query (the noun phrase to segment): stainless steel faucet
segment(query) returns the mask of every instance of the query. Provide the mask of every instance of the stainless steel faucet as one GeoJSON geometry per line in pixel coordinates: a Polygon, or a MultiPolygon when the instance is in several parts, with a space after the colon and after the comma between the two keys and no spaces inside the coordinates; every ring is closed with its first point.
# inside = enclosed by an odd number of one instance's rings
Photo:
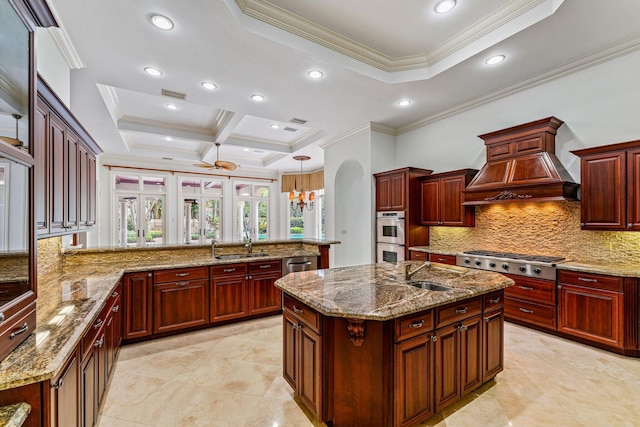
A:
{"type": "Polygon", "coordinates": [[[216,247],[215,246],[217,242],[216,240],[212,239],[211,252],[212,259],[213,258],[215,258],[215,251],[216,247]]]}
{"type": "Polygon", "coordinates": [[[411,271],[411,264],[406,264],[405,267],[405,280],[407,281],[411,280],[412,276],[421,270],[430,265],[430,261],[425,261],[422,265],[415,269],[415,270],[411,271]]]}
{"type": "Polygon", "coordinates": [[[245,244],[246,249],[247,247],[248,254],[251,254],[252,252],[252,241],[250,237],[249,240],[247,244],[245,244]]]}

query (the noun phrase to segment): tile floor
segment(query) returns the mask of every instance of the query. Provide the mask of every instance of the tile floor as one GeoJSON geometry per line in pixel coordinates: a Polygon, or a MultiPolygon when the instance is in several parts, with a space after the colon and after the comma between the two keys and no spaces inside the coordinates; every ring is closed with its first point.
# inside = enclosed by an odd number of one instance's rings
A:
{"type": "MultiPolygon", "coordinates": [[[[211,426],[292,427],[317,426],[293,399],[291,389],[281,376],[281,315],[205,330],[123,347],[102,410],[99,427],[139,426],[211,426]]],[[[453,406],[437,414],[422,425],[443,427],[476,426],[640,426],[640,360],[623,357],[511,324],[505,324],[505,369],[495,380],[453,406]]]]}

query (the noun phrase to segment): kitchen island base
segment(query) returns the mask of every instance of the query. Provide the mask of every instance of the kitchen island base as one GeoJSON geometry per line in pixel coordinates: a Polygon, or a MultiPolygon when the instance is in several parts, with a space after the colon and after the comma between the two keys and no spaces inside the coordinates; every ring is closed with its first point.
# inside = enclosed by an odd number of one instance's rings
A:
{"type": "Polygon", "coordinates": [[[324,315],[289,294],[284,294],[284,377],[294,389],[299,401],[319,420],[331,426],[409,426],[416,425],[491,380],[503,369],[503,289],[486,294],[385,321],[353,319],[324,315]]]}

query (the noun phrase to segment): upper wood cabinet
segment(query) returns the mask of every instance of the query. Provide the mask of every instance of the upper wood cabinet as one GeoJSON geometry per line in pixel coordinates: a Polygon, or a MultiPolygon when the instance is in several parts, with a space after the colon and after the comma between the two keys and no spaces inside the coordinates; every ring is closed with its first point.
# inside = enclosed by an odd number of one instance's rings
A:
{"type": "Polygon", "coordinates": [[[95,225],[96,213],[96,155],[102,152],[100,148],[86,131],[42,79],[39,79],[36,112],[34,119],[35,128],[34,135],[34,154],[37,166],[35,172],[35,223],[39,237],[74,233],[87,230],[95,225]]]}
{"type": "Polygon", "coordinates": [[[408,210],[411,204],[411,200],[417,200],[416,197],[419,197],[419,186],[418,179],[423,176],[430,175],[433,171],[415,168],[403,168],[374,174],[376,181],[376,211],[397,211],[408,210]]]}
{"type": "Polygon", "coordinates": [[[582,229],[601,230],[640,230],[640,141],[631,141],[623,143],[572,151],[576,155],[581,157],[581,225],[582,229]]]}
{"type": "Polygon", "coordinates": [[[445,173],[435,174],[420,179],[421,193],[421,211],[420,222],[424,225],[457,226],[465,226],[470,227],[475,225],[475,208],[471,206],[463,206],[463,191],[467,185],[471,181],[478,171],[474,169],[464,169],[445,173]]]}

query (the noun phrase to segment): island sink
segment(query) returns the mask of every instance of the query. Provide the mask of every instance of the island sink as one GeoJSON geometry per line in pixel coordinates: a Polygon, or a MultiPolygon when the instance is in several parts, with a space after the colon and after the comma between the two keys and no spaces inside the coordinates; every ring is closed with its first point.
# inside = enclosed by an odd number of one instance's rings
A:
{"type": "Polygon", "coordinates": [[[242,254],[231,254],[221,255],[215,256],[216,259],[223,260],[230,260],[234,259],[251,258],[264,257],[269,255],[266,253],[253,253],[249,254],[246,253],[242,254]]]}
{"type": "Polygon", "coordinates": [[[427,281],[411,281],[406,284],[425,290],[434,291],[449,291],[453,289],[452,287],[442,285],[427,281]]]}

